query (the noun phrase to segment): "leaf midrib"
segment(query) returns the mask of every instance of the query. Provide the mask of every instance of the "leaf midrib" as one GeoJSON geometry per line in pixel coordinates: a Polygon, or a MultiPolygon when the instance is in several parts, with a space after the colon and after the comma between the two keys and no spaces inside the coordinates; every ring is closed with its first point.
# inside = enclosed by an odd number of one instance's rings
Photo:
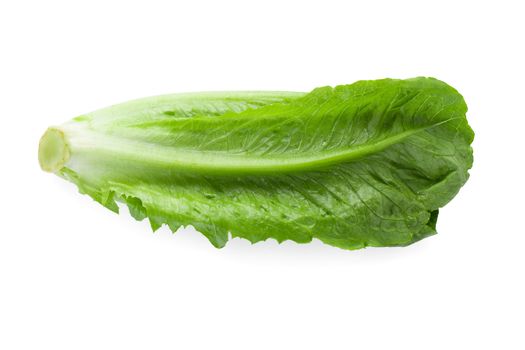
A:
{"type": "Polygon", "coordinates": [[[452,118],[430,126],[407,130],[372,143],[368,143],[336,151],[318,151],[314,153],[290,153],[283,155],[275,156],[243,154],[231,154],[219,152],[201,151],[191,151],[158,145],[151,143],[124,138],[92,131],[72,132],[66,130],[69,144],[76,156],[80,157],[84,154],[96,152],[98,157],[110,157],[133,162],[135,164],[140,163],[150,167],[209,174],[227,174],[234,175],[257,174],[271,174],[308,171],[326,168],[339,163],[355,161],[367,156],[381,151],[392,145],[396,144],[417,133],[437,126],[457,118],[452,118]]]}

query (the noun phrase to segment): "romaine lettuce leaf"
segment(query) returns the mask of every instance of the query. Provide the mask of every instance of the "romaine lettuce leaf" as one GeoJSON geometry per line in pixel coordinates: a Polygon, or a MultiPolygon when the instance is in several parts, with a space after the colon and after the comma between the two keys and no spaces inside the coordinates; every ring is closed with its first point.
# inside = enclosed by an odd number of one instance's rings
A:
{"type": "Polygon", "coordinates": [[[60,126],[50,128],[42,138],[39,153],[41,166],[75,183],[80,190],[111,210],[118,212],[116,201],[125,202],[137,220],[148,218],[154,231],[165,223],[175,232],[181,226],[192,225],[209,239],[215,247],[224,247],[230,235],[256,242],[272,238],[280,242],[288,240],[304,243],[316,238],[328,244],[347,249],[355,249],[367,246],[392,246],[407,245],[435,233],[438,210],[452,199],[466,181],[473,160],[471,145],[474,135],[465,118],[467,107],[461,95],[449,85],[432,78],[416,78],[407,80],[386,79],[373,81],[360,81],[350,85],[318,88],[309,93],[267,92],[204,93],[171,95],[136,100],[79,116],[60,126]]]}

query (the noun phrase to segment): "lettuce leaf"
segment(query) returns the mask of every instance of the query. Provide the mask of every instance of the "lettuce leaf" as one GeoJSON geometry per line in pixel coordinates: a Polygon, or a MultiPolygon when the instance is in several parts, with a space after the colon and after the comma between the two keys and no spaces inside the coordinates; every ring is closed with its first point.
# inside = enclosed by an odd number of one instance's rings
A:
{"type": "Polygon", "coordinates": [[[452,199],[467,180],[473,160],[471,145],[474,135],[465,118],[467,107],[462,97],[454,88],[434,78],[415,78],[406,80],[387,79],[371,81],[360,81],[350,85],[318,88],[309,93],[281,92],[235,92],[168,95],[127,102],[80,116],[60,126],[48,129],[40,142],[39,157],[42,168],[55,173],[76,184],[80,190],[111,210],[118,212],[117,201],[125,203],[136,220],[148,218],[154,231],[166,223],[174,233],[180,226],[194,225],[216,247],[224,247],[230,235],[256,242],[272,238],[280,242],[288,240],[304,243],[316,238],[328,244],[346,249],[356,249],[368,246],[404,246],[436,233],[438,210],[452,199]]]}

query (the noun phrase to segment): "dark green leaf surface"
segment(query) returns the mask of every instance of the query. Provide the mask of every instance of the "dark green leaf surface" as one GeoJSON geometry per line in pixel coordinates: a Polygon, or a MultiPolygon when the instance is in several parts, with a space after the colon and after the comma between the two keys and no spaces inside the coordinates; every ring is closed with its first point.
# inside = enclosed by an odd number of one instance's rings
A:
{"type": "Polygon", "coordinates": [[[64,134],[71,158],[56,172],[77,184],[80,189],[111,210],[118,211],[116,200],[125,202],[136,219],[149,218],[153,230],[166,223],[174,232],[181,226],[192,225],[206,236],[215,247],[224,247],[230,235],[255,242],[271,238],[282,241],[310,242],[313,237],[340,248],[354,249],[370,246],[393,246],[406,245],[435,233],[438,210],[453,198],[468,178],[468,170],[472,164],[472,132],[465,117],[467,107],[461,95],[447,84],[432,78],[417,78],[408,80],[361,81],[351,85],[318,88],[309,93],[259,92],[170,95],[133,101],[81,116],[57,128],[64,134]]]}

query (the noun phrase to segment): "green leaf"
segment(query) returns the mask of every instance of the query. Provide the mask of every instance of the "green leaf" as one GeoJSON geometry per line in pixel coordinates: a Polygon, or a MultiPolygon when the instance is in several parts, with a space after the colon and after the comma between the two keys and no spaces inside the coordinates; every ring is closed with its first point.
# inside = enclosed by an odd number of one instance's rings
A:
{"type": "MultiPolygon", "coordinates": [[[[406,245],[436,233],[437,210],[450,201],[467,180],[472,161],[471,143],[474,135],[465,118],[467,107],[461,95],[449,85],[430,77],[405,80],[361,81],[350,85],[318,88],[307,94],[278,92],[212,93],[169,95],[133,101],[83,115],[57,128],[52,128],[53,147],[46,147],[45,157],[57,143],[56,135],[63,135],[67,147],[40,161],[45,170],[51,169],[79,186],[80,190],[112,210],[115,200],[125,202],[136,219],[148,217],[154,230],[166,223],[174,232],[181,226],[192,225],[206,236],[215,247],[224,247],[230,235],[256,242],[270,238],[305,243],[317,238],[328,244],[347,249],[355,249],[367,246],[393,246],[406,245]]],[[[46,133],[40,147],[46,146],[46,133]]]]}

